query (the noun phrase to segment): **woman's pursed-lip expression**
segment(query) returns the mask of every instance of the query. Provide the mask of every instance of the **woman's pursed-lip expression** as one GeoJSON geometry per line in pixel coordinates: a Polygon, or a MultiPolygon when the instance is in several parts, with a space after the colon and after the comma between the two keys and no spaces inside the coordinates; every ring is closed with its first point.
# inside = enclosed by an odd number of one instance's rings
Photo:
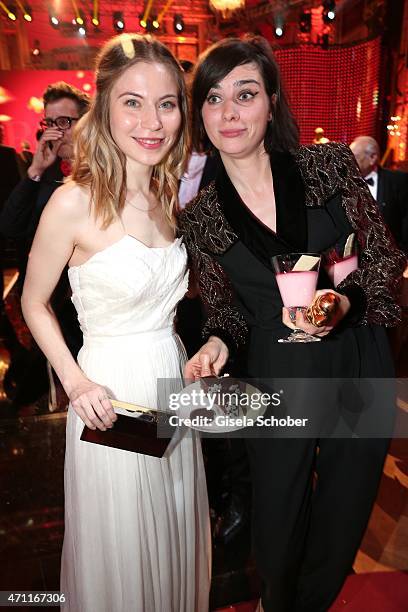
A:
{"type": "Polygon", "coordinates": [[[261,73],[255,62],[237,66],[223,79],[209,90],[202,108],[202,119],[208,136],[214,146],[222,153],[241,157],[249,154],[260,147],[263,143],[268,123],[272,115],[271,111],[272,103],[266,91],[261,73]]]}

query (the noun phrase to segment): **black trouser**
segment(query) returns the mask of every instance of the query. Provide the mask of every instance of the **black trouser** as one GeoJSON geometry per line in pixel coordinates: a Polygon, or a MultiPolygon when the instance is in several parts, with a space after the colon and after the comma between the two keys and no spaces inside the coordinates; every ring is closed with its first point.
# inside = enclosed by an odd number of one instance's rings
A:
{"type": "Polygon", "coordinates": [[[261,439],[247,439],[252,476],[253,494],[253,538],[256,563],[263,582],[262,602],[265,612],[326,612],[338,594],[351,567],[365,530],[376,495],[389,443],[388,439],[323,439],[319,441],[308,439],[261,439]],[[313,484],[314,470],[318,480],[313,484]]]}
{"type": "Polygon", "coordinates": [[[223,513],[223,507],[225,503],[225,499],[235,495],[240,498],[247,509],[250,510],[250,496],[251,486],[247,452],[245,441],[240,438],[211,438],[202,437],[202,444],[203,452],[206,459],[206,471],[208,494],[210,507],[219,513],[223,513]]]}

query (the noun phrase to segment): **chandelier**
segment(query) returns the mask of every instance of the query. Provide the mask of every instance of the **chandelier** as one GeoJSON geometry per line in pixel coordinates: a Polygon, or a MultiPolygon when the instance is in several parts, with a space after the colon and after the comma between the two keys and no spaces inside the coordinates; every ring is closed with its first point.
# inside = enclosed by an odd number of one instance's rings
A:
{"type": "Polygon", "coordinates": [[[226,18],[234,11],[239,9],[243,9],[245,5],[245,0],[209,0],[211,8],[217,11],[221,12],[222,16],[226,18]]]}

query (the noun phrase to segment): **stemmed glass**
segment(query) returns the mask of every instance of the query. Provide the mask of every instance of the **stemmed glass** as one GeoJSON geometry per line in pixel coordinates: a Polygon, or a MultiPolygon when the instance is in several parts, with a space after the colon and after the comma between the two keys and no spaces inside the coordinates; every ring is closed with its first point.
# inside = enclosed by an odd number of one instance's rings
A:
{"type": "MultiPolygon", "coordinates": [[[[289,310],[289,315],[292,322],[296,322],[296,312],[299,310],[305,313],[307,309],[313,301],[316,290],[321,258],[319,254],[311,253],[290,253],[273,257],[272,261],[274,268],[277,282],[283,303],[289,310]]],[[[288,337],[279,339],[278,342],[288,343],[299,342],[317,342],[321,339],[297,328],[296,327],[288,337]]]]}
{"type": "Polygon", "coordinates": [[[324,253],[322,257],[324,268],[332,283],[335,288],[352,272],[358,269],[358,258],[357,243],[352,233],[348,238],[345,245],[338,243],[329,250],[324,253]]]}

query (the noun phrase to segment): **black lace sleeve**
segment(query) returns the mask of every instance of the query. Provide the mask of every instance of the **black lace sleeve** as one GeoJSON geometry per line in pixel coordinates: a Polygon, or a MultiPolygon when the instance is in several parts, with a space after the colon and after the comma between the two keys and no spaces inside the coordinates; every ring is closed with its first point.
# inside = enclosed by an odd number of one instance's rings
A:
{"type": "Polygon", "coordinates": [[[352,273],[339,285],[338,290],[349,296],[352,307],[358,302],[360,310],[360,325],[369,323],[392,326],[400,321],[400,308],[397,304],[402,274],[407,264],[406,256],[396,247],[395,242],[384,222],[378,207],[361,175],[353,154],[347,145],[336,143],[331,143],[320,148],[319,172],[320,181],[335,184],[342,193],[343,205],[348,218],[356,233],[360,249],[359,269],[352,273]]]}
{"type": "MultiPolygon", "coordinates": [[[[208,253],[203,245],[206,244],[204,237],[214,237],[216,242],[223,235],[230,241],[233,237],[224,231],[213,232],[212,226],[216,217],[214,209],[206,208],[209,203],[204,195],[189,205],[179,216],[178,223],[180,233],[183,237],[189,255],[190,265],[197,280],[201,296],[207,311],[208,318],[202,331],[203,340],[207,340],[212,335],[220,337],[227,345],[231,355],[246,341],[248,331],[247,324],[233,302],[233,289],[229,280],[220,264],[208,253]]],[[[219,242],[217,247],[212,244],[215,250],[223,250],[226,245],[219,242]]]]}

